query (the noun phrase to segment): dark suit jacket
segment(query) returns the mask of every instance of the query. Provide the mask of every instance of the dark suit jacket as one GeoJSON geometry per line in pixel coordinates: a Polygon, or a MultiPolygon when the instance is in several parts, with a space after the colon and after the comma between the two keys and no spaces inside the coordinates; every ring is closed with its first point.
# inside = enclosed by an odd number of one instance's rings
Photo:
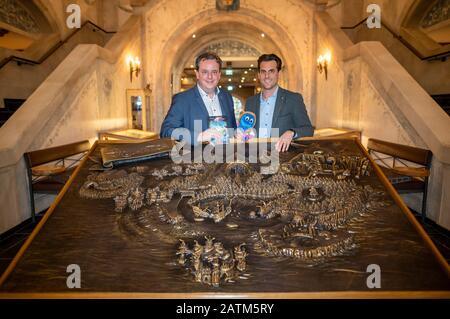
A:
{"type": "MultiPolygon", "coordinates": [[[[279,86],[274,111],[272,123],[272,128],[279,128],[279,134],[280,136],[285,132],[290,129],[294,130],[296,134],[296,138],[307,136],[313,136],[314,130],[309,119],[303,99],[300,94],[283,89],[279,86]]],[[[249,97],[246,102],[246,111],[250,111],[256,113],[256,122],[255,126],[259,136],[260,112],[260,94],[249,97]]]]}
{"type": "MultiPolygon", "coordinates": [[[[174,95],[172,101],[170,108],[162,124],[160,134],[161,137],[171,137],[173,130],[177,128],[185,128],[189,130],[191,135],[191,143],[196,144],[197,137],[200,132],[194,133],[194,120],[201,120],[202,125],[201,130],[202,132],[208,128],[208,120],[209,114],[196,85],[188,90],[174,95]]],[[[236,128],[236,121],[235,117],[232,96],[227,92],[220,89],[218,96],[223,116],[226,116],[228,128],[236,128]]]]}

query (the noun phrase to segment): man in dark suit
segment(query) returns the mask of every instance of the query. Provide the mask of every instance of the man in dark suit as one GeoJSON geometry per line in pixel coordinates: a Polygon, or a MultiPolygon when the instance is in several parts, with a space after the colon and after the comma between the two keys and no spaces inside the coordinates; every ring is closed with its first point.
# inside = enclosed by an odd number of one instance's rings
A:
{"type": "Polygon", "coordinates": [[[279,128],[279,139],[275,147],[279,152],[287,150],[293,138],[297,138],[305,136],[313,136],[314,130],[309,119],[301,94],[286,90],[278,86],[278,81],[279,75],[282,65],[281,59],[275,54],[264,54],[258,58],[258,77],[261,84],[262,91],[258,94],[248,98],[246,102],[246,111],[250,111],[256,114],[256,126],[259,138],[278,137],[271,135],[271,128],[279,128]]]}
{"type": "MultiPolygon", "coordinates": [[[[179,140],[181,134],[174,130],[181,128],[189,130],[191,144],[206,141],[210,139],[210,130],[208,126],[209,117],[214,116],[221,116],[226,118],[226,124],[227,128],[236,128],[236,121],[234,113],[233,102],[231,95],[227,92],[219,89],[217,86],[220,81],[222,61],[219,56],[211,52],[207,52],[198,56],[195,61],[195,71],[197,79],[197,85],[186,91],[174,95],[171,106],[162,124],[160,135],[162,137],[174,137],[179,140]]],[[[187,137],[183,135],[183,140],[187,137]]]]}

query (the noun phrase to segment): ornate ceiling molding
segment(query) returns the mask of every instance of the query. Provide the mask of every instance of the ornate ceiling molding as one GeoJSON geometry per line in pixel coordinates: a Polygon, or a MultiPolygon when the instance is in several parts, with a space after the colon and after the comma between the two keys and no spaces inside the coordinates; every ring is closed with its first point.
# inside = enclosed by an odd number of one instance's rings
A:
{"type": "Polygon", "coordinates": [[[239,9],[240,5],[240,0],[216,0],[216,9],[220,11],[234,11],[239,9]]]}
{"type": "Polygon", "coordinates": [[[0,0],[0,21],[24,31],[34,33],[39,33],[40,29],[37,23],[33,17],[18,1],[10,0],[0,0]]]}
{"type": "Polygon", "coordinates": [[[450,0],[437,0],[430,8],[424,16],[422,20],[421,26],[424,28],[427,28],[434,25],[444,21],[450,19],[450,0]]]}
{"type": "Polygon", "coordinates": [[[248,45],[238,41],[232,40],[226,40],[221,42],[220,42],[209,45],[205,47],[203,51],[211,51],[217,53],[221,57],[234,57],[238,56],[253,57],[257,58],[262,54],[258,50],[248,45]]]}

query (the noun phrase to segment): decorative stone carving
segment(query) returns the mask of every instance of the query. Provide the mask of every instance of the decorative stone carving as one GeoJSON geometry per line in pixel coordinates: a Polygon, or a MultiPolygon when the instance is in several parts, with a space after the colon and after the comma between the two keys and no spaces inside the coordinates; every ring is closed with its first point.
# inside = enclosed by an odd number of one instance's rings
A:
{"type": "Polygon", "coordinates": [[[422,20],[421,27],[426,28],[446,20],[450,19],[450,0],[438,0],[427,12],[422,20]]]}
{"type": "Polygon", "coordinates": [[[211,51],[216,53],[223,58],[223,57],[238,56],[247,56],[258,57],[261,55],[259,51],[252,47],[248,45],[238,41],[227,40],[219,43],[212,44],[203,49],[202,51],[211,51]]]}
{"type": "Polygon", "coordinates": [[[113,83],[111,79],[105,78],[104,81],[103,86],[103,90],[105,94],[105,95],[109,96],[111,94],[113,83]]]}
{"type": "Polygon", "coordinates": [[[0,21],[18,28],[24,31],[28,32],[37,33],[41,31],[37,23],[24,7],[23,8],[19,2],[11,0],[0,0],[0,21]]]}
{"type": "Polygon", "coordinates": [[[241,0],[216,0],[216,9],[220,11],[234,11],[239,9],[240,1],[241,0]]]}

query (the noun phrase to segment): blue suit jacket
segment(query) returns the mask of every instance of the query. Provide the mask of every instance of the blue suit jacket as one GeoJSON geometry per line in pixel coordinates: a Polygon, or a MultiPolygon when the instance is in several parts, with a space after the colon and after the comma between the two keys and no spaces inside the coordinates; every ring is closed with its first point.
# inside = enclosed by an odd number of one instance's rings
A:
{"type": "MultiPolygon", "coordinates": [[[[162,124],[160,134],[162,138],[166,137],[170,138],[175,128],[185,128],[189,130],[191,135],[191,143],[195,144],[197,139],[197,135],[208,128],[208,120],[209,114],[196,85],[188,90],[174,95],[172,101],[170,108],[162,124]],[[194,132],[194,120],[200,120],[202,125],[200,132],[194,132]]],[[[219,90],[218,98],[221,106],[222,114],[227,120],[227,128],[236,128],[236,121],[234,113],[233,101],[231,96],[227,91],[219,90]]]]}

